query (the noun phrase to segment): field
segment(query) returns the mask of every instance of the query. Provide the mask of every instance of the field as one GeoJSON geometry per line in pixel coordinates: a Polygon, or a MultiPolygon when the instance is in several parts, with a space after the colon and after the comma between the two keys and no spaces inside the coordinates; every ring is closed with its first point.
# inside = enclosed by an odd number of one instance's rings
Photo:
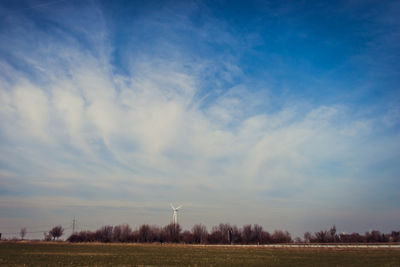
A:
{"type": "Polygon", "coordinates": [[[211,246],[167,245],[156,244],[152,245],[126,244],[82,244],[31,242],[0,242],[0,266],[400,266],[400,249],[348,248],[344,249],[336,248],[282,248],[211,246]]]}

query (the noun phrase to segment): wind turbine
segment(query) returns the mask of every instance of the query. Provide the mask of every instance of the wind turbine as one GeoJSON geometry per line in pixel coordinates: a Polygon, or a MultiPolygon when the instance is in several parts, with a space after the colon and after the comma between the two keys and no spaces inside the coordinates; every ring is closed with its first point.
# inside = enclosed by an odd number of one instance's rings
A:
{"type": "Polygon", "coordinates": [[[180,206],[176,208],[171,204],[170,204],[173,211],[173,224],[176,225],[178,224],[178,219],[177,214],[178,210],[183,206],[181,204],[180,206]]]}

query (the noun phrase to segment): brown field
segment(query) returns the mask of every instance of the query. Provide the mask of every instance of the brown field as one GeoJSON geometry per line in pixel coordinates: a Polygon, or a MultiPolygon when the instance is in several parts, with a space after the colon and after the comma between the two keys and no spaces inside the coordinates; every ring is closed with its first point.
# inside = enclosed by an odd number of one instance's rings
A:
{"type": "Polygon", "coordinates": [[[400,248],[286,248],[227,246],[208,246],[144,244],[74,244],[63,242],[4,242],[0,243],[0,266],[400,266],[400,248]]]}

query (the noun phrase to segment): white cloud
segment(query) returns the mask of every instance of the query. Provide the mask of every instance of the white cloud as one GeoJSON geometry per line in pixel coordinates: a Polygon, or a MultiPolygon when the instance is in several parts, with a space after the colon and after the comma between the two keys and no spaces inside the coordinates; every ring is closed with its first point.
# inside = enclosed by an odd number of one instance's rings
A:
{"type": "Polygon", "coordinates": [[[28,131],[31,135],[39,138],[42,140],[46,141],[50,139],[48,132],[46,132],[49,122],[50,108],[46,94],[42,90],[35,86],[27,82],[23,82],[15,87],[13,90],[13,102],[10,104],[15,107],[17,111],[16,117],[12,118],[16,120],[21,128],[18,130],[24,131],[28,131]]]}
{"type": "MultiPolygon", "coordinates": [[[[303,103],[279,103],[279,108],[273,108],[267,87],[256,90],[243,80],[230,88],[216,93],[213,89],[204,93],[204,86],[213,82],[201,80],[206,77],[222,76],[214,85],[219,91],[223,85],[235,83],[235,77],[244,75],[240,68],[232,62],[219,63],[219,59],[180,60],[182,55],[164,60],[156,55],[148,55],[138,58],[126,56],[133,61],[125,74],[117,73],[111,53],[113,47],[108,43],[103,24],[95,36],[84,30],[75,30],[95,43],[92,53],[76,45],[79,38],[67,35],[56,41],[34,26],[20,34],[11,35],[11,44],[22,44],[36,36],[42,36],[40,45],[33,43],[31,49],[15,45],[15,57],[26,65],[26,69],[18,69],[5,62],[1,62],[0,69],[6,71],[6,76],[0,76],[1,160],[0,176],[7,189],[29,194],[21,200],[15,197],[1,196],[3,206],[81,206],[128,207],[134,205],[155,207],[176,198],[208,207],[217,201],[227,207],[232,202],[243,202],[241,208],[262,207],[265,200],[288,202],[303,201],[320,187],[331,186],[338,180],[356,181],[367,176],[368,165],[375,160],[368,154],[378,152],[380,158],[397,158],[399,149],[398,136],[389,135],[381,140],[375,129],[379,119],[354,116],[357,111],[342,105],[307,105],[303,103]],[[75,195],[72,186],[78,183],[83,189],[92,187],[108,196],[99,202],[98,197],[75,195]],[[120,200],[121,192],[132,194],[132,198],[147,198],[146,203],[120,200]],[[36,192],[20,189],[21,184],[31,186],[49,196],[35,197],[36,192]],[[262,195],[275,190],[282,195],[273,197],[262,195]],[[60,196],[50,196],[52,189],[61,189],[60,196]],[[223,65],[223,71],[217,75],[217,67],[223,65]]],[[[396,125],[398,110],[392,108],[384,119],[391,126],[396,125]]],[[[339,186],[345,199],[350,190],[339,186]]]]}
{"type": "MultiPolygon", "coordinates": [[[[197,78],[181,69],[178,64],[161,66],[158,61],[153,69],[150,62],[135,65],[144,67],[130,76],[114,75],[108,71],[111,67],[102,67],[103,63],[76,51],[74,61],[68,63],[67,71],[47,67],[50,76],[58,76],[44,86],[36,81],[27,82],[28,77],[20,75],[17,83],[8,84],[9,90],[2,90],[3,102],[2,116],[8,121],[2,128],[15,143],[22,142],[27,150],[38,154],[36,161],[53,162],[48,177],[56,175],[58,169],[70,168],[77,174],[81,171],[79,161],[95,164],[89,169],[97,167],[110,174],[110,184],[120,179],[111,173],[121,168],[124,177],[132,171],[141,174],[134,179],[154,176],[172,183],[206,184],[220,190],[228,179],[237,188],[274,188],[283,186],[288,182],[302,184],[309,180],[307,169],[316,168],[322,161],[340,161],[343,156],[349,159],[358,145],[352,137],[368,135],[372,121],[345,119],[347,110],[341,106],[324,106],[307,109],[300,105],[285,107],[273,114],[254,109],[262,103],[257,95],[252,93],[242,84],[219,96],[212,105],[203,108],[198,97],[197,78]],[[49,142],[43,151],[34,150],[29,143],[33,136],[49,142]],[[23,131],[22,135],[14,135],[13,131],[23,131]],[[78,154],[65,147],[73,147],[78,154]],[[186,177],[199,177],[195,181],[186,177]]],[[[89,175],[86,179],[96,180],[89,175]]]]}

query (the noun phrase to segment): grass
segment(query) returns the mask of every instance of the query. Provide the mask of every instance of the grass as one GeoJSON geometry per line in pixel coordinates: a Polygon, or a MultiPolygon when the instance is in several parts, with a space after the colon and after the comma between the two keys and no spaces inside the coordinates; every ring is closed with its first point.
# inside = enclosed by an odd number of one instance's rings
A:
{"type": "Polygon", "coordinates": [[[272,248],[250,247],[224,247],[177,245],[170,245],[112,244],[81,244],[33,242],[0,242],[0,266],[400,266],[400,249],[363,249],[313,248],[272,248]]]}

